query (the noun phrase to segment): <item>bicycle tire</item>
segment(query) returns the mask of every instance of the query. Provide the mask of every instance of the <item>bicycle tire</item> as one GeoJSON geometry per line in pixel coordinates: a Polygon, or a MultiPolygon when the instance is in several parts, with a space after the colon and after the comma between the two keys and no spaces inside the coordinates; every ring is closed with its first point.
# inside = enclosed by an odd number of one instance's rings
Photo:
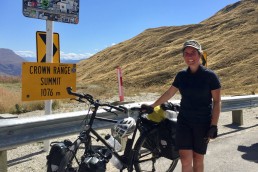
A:
{"type": "Polygon", "coordinates": [[[51,165],[48,165],[47,163],[47,172],[52,172],[51,165]]]}
{"type": "Polygon", "coordinates": [[[71,154],[71,152],[67,152],[65,156],[62,160],[60,164],[57,172],[69,172],[68,169],[68,164],[71,160],[69,159],[72,159],[71,154]]]}
{"type": "Polygon", "coordinates": [[[148,132],[145,132],[140,136],[135,145],[135,149],[134,162],[133,162],[136,172],[149,171],[167,172],[171,172],[174,171],[179,159],[171,160],[166,158],[159,155],[159,151],[156,146],[155,143],[148,141],[148,138],[153,137],[153,133],[157,132],[157,128],[155,128],[148,132]]]}

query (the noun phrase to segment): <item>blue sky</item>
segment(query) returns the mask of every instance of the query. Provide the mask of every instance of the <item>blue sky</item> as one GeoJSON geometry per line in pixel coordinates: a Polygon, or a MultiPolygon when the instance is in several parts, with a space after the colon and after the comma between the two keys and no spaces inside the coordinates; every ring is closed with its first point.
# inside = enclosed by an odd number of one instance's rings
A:
{"type": "MultiPolygon", "coordinates": [[[[80,0],[79,24],[70,24],[57,22],[53,22],[53,31],[59,33],[60,43],[61,59],[79,59],[86,58],[106,48],[129,39],[141,33],[146,29],[164,26],[177,26],[189,24],[196,24],[210,17],[227,5],[237,2],[239,0],[214,0],[210,1],[204,0],[144,0],[80,0]]],[[[0,13],[1,17],[0,48],[7,48],[24,57],[36,57],[36,31],[46,31],[46,20],[24,17],[22,13],[22,0],[2,0],[0,13]]]]}

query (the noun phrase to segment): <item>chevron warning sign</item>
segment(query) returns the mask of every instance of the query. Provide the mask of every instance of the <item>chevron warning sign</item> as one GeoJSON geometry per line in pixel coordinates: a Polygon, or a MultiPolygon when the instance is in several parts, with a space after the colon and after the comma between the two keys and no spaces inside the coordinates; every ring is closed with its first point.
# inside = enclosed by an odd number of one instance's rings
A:
{"type": "MultiPolygon", "coordinates": [[[[37,31],[36,34],[37,53],[37,62],[46,62],[46,32],[41,31],[37,31]]],[[[53,58],[52,62],[55,63],[60,63],[60,53],[59,38],[59,34],[57,33],[53,33],[53,58]]]]}

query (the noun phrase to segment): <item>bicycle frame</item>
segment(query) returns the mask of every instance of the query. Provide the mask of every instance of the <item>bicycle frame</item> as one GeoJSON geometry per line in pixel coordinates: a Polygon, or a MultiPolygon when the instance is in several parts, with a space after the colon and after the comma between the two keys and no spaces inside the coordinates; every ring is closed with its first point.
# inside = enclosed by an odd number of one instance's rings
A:
{"type": "MultiPolygon", "coordinates": [[[[135,129],[132,134],[132,137],[127,140],[125,149],[123,155],[119,155],[112,146],[109,145],[104,138],[101,137],[92,127],[95,119],[107,122],[117,123],[117,120],[110,119],[101,117],[97,117],[97,112],[100,106],[106,106],[111,109],[104,109],[108,112],[115,113],[110,110],[115,109],[118,111],[127,113],[128,108],[122,107],[116,107],[112,105],[108,104],[101,104],[98,100],[94,101],[92,96],[88,94],[81,94],[73,92],[69,86],[67,89],[68,94],[78,97],[77,101],[86,103],[85,98],[90,104],[90,109],[92,112],[88,123],[84,127],[79,137],[69,148],[70,150],[65,157],[64,160],[63,166],[66,166],[72,162],[74,158],[75,158],[79,166],[81,162],[78,161],[76,157],[77,151],[79,149],[79,145],[83,143],[85,146],[84,151],[84,155],[88,156],[89,150],[91,150],[91,138],[95,138],[92,136],[95,136],[97,141],[99,141],[104,144],[107,149],[111,151],[114,156],[122,163],[123,167],[120,171],[126,168],[129,172],[133,171],[133,167],[135,164],[135,160],[139,158],[136,157],[139,147],[138,140],[141,141],[145,137],[148,132],[154,128],[146,130],[141,130],[141,123],[142,119],[141,118],[142,112],[140,108],[131,108],[131,110],[138,112],[135,129]],[[137,130],[141,132],[140,138],[136,141],[136,145],[133,147],[136,138],[137,130]]],[[[106,158],[108,157],[103,157],[106,158]]]]}
{"type": "MultiPolygon", "coordinates": [[[[124,153],[123,155],[119,155],[115,150],[115,149],[108,144],[95,130],[90,127],[89,129],[90,133],[91,133],[99,140],[110,150],[111,150],[113,155],[123,164],[123,167],[128,169],[128,171],[132,171],[133,162],[135,150],[134,151],[133,145],[136,135],[138,127],[139,127],[140,120],[138,119],[136,122],[136,127],[134,131],[131,139],[129,138],[128,137],[127,143],[125,148],[124,153]]],[[[102,120],[108,122],[113,122],[117,120],[112,120],[105,118],[101,118],[97,117],[94,119],[102,120]]]]}
{"type": "Polygon", "coordinates": [[[132,147],[136,136],[138,125],[139,127],[139,122],[137,119],[136,126],[136,127],[133,133],[132,139],[128,139],[125,149],[124,153],[123,155],[119,155],[115,150],[115,149],[108,144],[92,127],[94,120],[98,120],[107,122],[116,123],[117,123],[117,120],[107,119],[109,118],[98,117],[96,116],[97,112],[98,109],[96,107],[95,109],[92,113],[91,119],[89,123],[89,127],[88,132],[86,135],[89,135],[91,133],[102,143],[110,150],[111,150],[113,155],[122,163],[124,167],[129,169],[132,167],[132,163],[127,163],[133,161],[133,152],[134,152],[132,147]],[[129,158],[129,159],[127,158],[128,156],[129,158]]]}
{"type": "MultiPolygon", "coordinates": [[[[135,151],[133,147],[133,144],[136,136],[137,130],[139,127],[140,119],[138,118],[136,122],[136,126],[134,131],[132,134],[132,139],[128,138],[124,152],[124,154],[123,155],[119,155],[115,150],[115,149],[108,144],[92,127],[93,124],[95,119],[97,120],[114,123],[117,123],[117,120],[108,119],[108,118],[99,117],[95,116],[97,115],[97,111],[99,107],[97,104],[92,112],[90,120],[88,125],[86,125],[84,130],[81,132],[85,131],[85,134],[83,139],[85,142],[90,135],[91,134],[96,137],[97,141],[99,141],[104,144],[107,148],[107,149],[111,150],[112,154],[123,164],[123,169],[127,168],[129,170],[127,171],[132,171],[134,155],[135,151]]],[[[85,151],[87,150],[86,148],[90,146],[90,142],[86,142],[88,143],[85,143],[85,151]]],[[[77,151],[76,149],[76,152],[74,153],[74,157],[77,151]]]]}

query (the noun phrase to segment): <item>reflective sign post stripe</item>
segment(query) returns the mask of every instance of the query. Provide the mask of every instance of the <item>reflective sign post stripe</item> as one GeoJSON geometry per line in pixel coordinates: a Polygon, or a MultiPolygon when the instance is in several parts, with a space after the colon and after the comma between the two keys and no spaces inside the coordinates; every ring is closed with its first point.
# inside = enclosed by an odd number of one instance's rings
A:
{"type": "Polygon", "coordinates": [[[123,88],[122,75],[122,71],[120,67],[117,67],[117,71],[118,85],[119,94],[119,98],[121,102],[124,101],[124,95],[123,88]]]}

